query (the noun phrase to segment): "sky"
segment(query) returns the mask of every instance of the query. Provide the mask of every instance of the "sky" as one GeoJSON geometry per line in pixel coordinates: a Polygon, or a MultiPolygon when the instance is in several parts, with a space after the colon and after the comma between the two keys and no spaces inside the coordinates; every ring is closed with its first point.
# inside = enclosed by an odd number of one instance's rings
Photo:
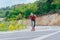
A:
{"type": "Polygon", "coordinates": [[[32,3],[36,1],[37,0],[0,0],[0,8],[10,6],[18,4],[26,3],[24,4],[28,3],[32,3]]]}

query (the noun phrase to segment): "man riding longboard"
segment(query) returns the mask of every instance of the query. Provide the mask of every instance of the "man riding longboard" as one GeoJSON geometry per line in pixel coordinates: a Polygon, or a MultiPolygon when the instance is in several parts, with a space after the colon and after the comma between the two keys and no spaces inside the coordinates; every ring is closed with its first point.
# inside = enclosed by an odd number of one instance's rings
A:
{"type": "Polygon", "coordinates": [[[36,21],[36,15],[32,13],[31,12],[30,19],[31,19],[32,31],[35,31],[36,21]]]}

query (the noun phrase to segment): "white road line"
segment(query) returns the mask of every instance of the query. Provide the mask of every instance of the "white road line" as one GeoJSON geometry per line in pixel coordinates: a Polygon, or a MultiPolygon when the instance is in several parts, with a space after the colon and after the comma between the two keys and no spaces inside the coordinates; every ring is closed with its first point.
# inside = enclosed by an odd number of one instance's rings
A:
{"type": "MultiPolygon", "coordinates": [[[[57,33],[60,32],[60,31],[56,32],[55,32],[48,35],[47,35],[37,38],[31,40],[37,40],[38,38],[38,40],[48,37],[57,33]]],[[[24,38],[29,38],[27,37],[16,37],[14,38],[7,38],[0,39],[0,40],[4,40],[5,39],[5,40],[12,39],[24,38]]],[[[45,30],[43,31],[47,31],[49,30],[45,30]]],[[[12,34],[13,34],[13,33],[12,32],[12,34]]]]}
{"type": "Polygon", "coordinates": [[[23,38],[21,39],[26,38],[30,38],[28,37],[17,37],[13,38],[6,38],[0,39],[1,40],[10,40],[8,39],[12,40],[10,39],[16,39],[23,38]]]}
{"type": "MultiPolygon", "coordinates": [[[[25,38],[30,38],[28,37],[17,37],[13,38],[6,38],[0,39],[1,40],[7,39],[5,40],[10,39],[14,39],[25,38]]],[[[42,37],[44,36],[40,37],[39,36],[39,39],[47,37],[47,36],[42,37]]],[[[34,38],[36,39],[31,39],[33,40],[38,39],[38,38],[34,38]]],[[[53,34],[56,33],[55,31],[53,34]]],[[[47,31],[46,29],[45,31],[47,31]]],[[[59,31],[58,30],[58,32],[59,32],[59,31]]],[[[12,32],[12,34],[13,34],[13,33],[12,32]]],[[[52,34],[52,33],[51,32],[51,34],[52,34]]],[[[49,34],[49,36],[50,36],[50,35],[49,34]]]]}
{"type": "MultiPolygon", "coordinates": [[[[37,26],[36,29],[36,31],[43,31],[54,30],[60,30],[60,29],[52,29],[48,27],[50,27],[52,26],[37,26]],[[49,29],[44,29],[44,28],[48,28],[49,29]]],[[[30,25],[28,29],[20,30],[15,31],[17,30],[14,31],[10,31],[4,32],[0,32],[0,34],[5,34],[10,33],[21,32],[31,32],[30,29],[31,31],[31,27],[30,25]]],[[[53,27],[54,27],[53,25],[52,28],[53,27]]],[[[57,25],[56,27],[58,27],[57,25]]]]}
{"type": "MultiPolygon", "coordinates": [[[[23,32],[31,32],[31,29],[27,29],[25,30],[21,30],[13,31],[1,32],[0,33],[1,34],[7,34],[11,33],[14,34],[12,33],[23,32]]],[[[34,32],[41,31],[49,31],[54,30],[52,29],[42,29],[40,30],[41,29],[37,30],[34,32]]],[[[55,30],[57,30],[57,29],[53,29],[55,30]]]]}
{"type": "Polygon", "coordinates": [[[0,34],[6,34],[11,33],[22,32],[26,32],[27,30],[27,33],[29,29],[24,29],[26,30],[18,30],[12,31],[0,32],[0,34]]]}
{"type": "Polygon", "coordinates": [[[46,35],[44,35],[44,36],[32,39],[33,40],[43,40],[43,39],[54,35],[60,32],[60,31],[59,31],[46,35]]]}

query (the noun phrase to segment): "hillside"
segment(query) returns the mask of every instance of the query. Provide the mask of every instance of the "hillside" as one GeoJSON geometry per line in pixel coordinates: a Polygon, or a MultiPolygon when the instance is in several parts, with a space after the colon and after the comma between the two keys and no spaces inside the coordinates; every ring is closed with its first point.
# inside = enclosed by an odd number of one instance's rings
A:
{"type": "MultiPolygon", "coordinates": [[[[48,15],[37,17],[36,21],[36,25],[41,26],[41,25],[44,26],[60,26],[60,16],[57,12],[56,14],[48,15]]],[[[30,19],[27,19],[25,22],[26,25],[31,25],[30,19]]]]}

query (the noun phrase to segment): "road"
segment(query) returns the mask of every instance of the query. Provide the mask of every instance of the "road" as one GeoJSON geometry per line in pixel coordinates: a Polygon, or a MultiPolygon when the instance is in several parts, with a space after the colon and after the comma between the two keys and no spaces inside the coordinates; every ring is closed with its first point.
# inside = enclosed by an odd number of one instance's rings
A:
{"type": "Polygon", "coordinates": [[[60,40],[59,36],[60,38],[60,27],[54,26],[56,27],[52,26],[36,26],[36,31],[31,31],[31,28],[30,28],[24,30],[14,31],[10,32],[12,31],[8,32],[10,31],[6,32],[0,32],[0,40],[60,40]]]}

